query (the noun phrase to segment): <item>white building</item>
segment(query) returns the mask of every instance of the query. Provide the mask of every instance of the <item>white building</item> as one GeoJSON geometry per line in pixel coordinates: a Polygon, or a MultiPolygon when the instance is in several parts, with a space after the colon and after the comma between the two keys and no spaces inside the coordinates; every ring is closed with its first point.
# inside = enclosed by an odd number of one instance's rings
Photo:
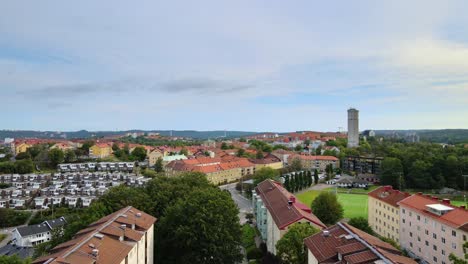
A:
{"type": "Polygon", "coordinates": [[[349,110],[348,108],[348,147],[358,147],[359,145],[359,112],[358,110],[354,108],[350,108],[349,110]]]}
{"type": "Polygon", "coordinates": [[[62,217],[57,219],[45,221],[43,223],[35,225],[24,226],[16,228],[12,231],[12,243],[18,246],[25,247],[32,247],[39,244],[50,241],[52,237],[52,230],[56,228],[60,228],[66,224],[65,218],[62,217]]]}

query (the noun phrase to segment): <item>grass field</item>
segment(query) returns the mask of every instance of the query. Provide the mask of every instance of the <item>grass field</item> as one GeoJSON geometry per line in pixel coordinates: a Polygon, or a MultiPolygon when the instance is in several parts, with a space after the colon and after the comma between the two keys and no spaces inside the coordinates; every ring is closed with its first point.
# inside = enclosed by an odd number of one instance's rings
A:
{"type": "MultiPolygon", "coordinates": [[[[363,217],[367,219],[367,204],[368,199],[367,195],[359,194],[354,194],[338,193],[338,200],[342,205],[344,209],[344,218],[363,217]]],[[[296,196],[300,201],[308,206],[310,206],[313,200],[318,196],[321,191],[312,190],[312,191],[305,192],[296,196]]],[[[331,191],[329,190],[323,190],[326,191],[331,191]]]]}

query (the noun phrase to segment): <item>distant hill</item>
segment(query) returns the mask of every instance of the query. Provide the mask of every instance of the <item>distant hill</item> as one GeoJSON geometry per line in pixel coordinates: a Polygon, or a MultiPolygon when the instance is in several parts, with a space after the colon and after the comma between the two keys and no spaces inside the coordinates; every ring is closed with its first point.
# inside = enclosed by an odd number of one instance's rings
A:
{"type": "Polygon", "coordinates": [[[438,143],[446,143],[453,144],[464,143],[468,143],[468,129],[442,129],[438,130],[375,130],[377,136],[391,136],[396,134],[400,137],[404,137],[409,134],[415,133],[419,136],[421,141],[424,141],[438,143]]]}
{"type": "Polygon", "coordinates": [[[171,132],[173,137],[184,137],[198,139],[205,139],[212,138],[212,139],[225,137],[230,138],[242,137],[257,134],[257,132],[239,131],[206,131],[184,130],[152,130],[148,131],[142,130],[112,131],[90,131],[84,130],[67,132],[47,131],[17,130],[0,130],[0,139],[9,138],[39,138],[62,139],[93,138],[100,138],[106,136],[123,135],[127,133],[158,133],[164,136],[171,136],[171,132]]]}

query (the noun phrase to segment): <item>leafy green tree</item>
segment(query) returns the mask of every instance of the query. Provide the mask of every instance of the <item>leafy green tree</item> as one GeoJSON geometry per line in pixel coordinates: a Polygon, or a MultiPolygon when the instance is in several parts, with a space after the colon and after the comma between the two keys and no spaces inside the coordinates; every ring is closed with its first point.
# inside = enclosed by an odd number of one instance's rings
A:
{"type": "Polygon", "coordinates": [[[44,146],[40,144],[37,144],[27,149],[27,151],[30,155],[32,159],[35,159],[44,148],[44,146]]]}
{"type": "Polygon", "coordinates": [[[181,155],[189,156],[188,155],[188,150],[186,148],[182,148],[180,152],[178,153],[181,155]]]}
{"type": "Polygon", "coordinates": [[[344,211],[342,205],[338,201],[336,195],[330,192],[323,191],[314,200],[311,205],[312,212],[324,223],[328,225],[336,224],[343,216],[344,211]]]}
{"type": "Polygon", "coordinates": [[[15,172],[21,174],[30,173],[34,171],[34,166],[33,162],[29,159],[25,159],[25,160],[16,161],[15,164],[15,172]]]}
{"type": "Polygon", "coordinates": [[[112,211],[116,211],[126,206],[130,205],[136,207],[136,208],[146,212],[153,212],[153,205],[150,198],[147,193],[142,191],[137,188],[134,188],[123,185],[121,185],[112,188],[100,198],[100,202],[105,206],[112,209],[112,211]]]}
{"type": "Polygon", "coordinates": [[[210,263],[238,263],[242,258],[239,248],[241,245],[241,232],[238,215],[238,209],[228,193],[222,191],[216,187],[209,190],[203,189],[193,190],[186,199],[180,199],[167,208],[165,216],[161,217],[155,232],[155,250],[160,253],[156,255],[156,262],[161,263],[191,263],[195,264],[210,263]]]}
{"type": "Polygon", "coordinates": [[[117,143],[113,143],[112,147],[112,151],[115,152],[120,150],[120,148],[118,144],[117,143]]]}
{"type": "Polygon", "coordinates": [[[318,170],[316,168],[314,171],[314,183],[317,184],[318,184],[319,180],[318,170]]]}
{"type": "Polygon", "coordinates": [[[142,147],[138,146],[140,147],[135,147],[131,154],[135,159],[135,160],[140,161],[144,161],[146,158],[147,153],[144,147],[142,147]]]}
{"type": "Polygon", "coordinates": [[[155,171],[158,173],[164,172],[163,160],[160,156],[156,161],[155,166],[155,171]]]}
{"type": "Polygon", "coordinates": [[[243,157],[245,153],[245,149],[241,148],[239,149],[238,149],[237,153],[237,157],[243,157]]]}
{"type": "Polygon", "coordinates": [[[278,179],[279,175],[279,171],[271,168],[269,167],[264,167],[258,170],[257,170],[253,176],[254,186],[258,185],[261,182],[267,179],[279,180],[278,179]]]}
{"type": "Polygon", "coordinates": [[[262,150],[260,149],[261,150],[257,150],[256,157],[258,159],[263,159],[264,158],[264,154],[262,150]]]}
{"type": "Polygon", "coordinates": [[[312,174],[310,170],[308,170],[307,173],[307,187],[310,187],[312,185],[313,181],[312,174]]]}
{"type": "Polygon", "coordinates": [[[468,264],[468,255],[467,251],[468,247],[468,242],[465,242],[463,245],[464,258],[460,258],[455,255],[456,254],[450,253],[449,258],[449,259],[452,263],[453,264],[468,264]]]}
{"type": "Polygon", "coordinates": [[[287,264],[303,264],[307,263],[307,250],[303,244],[304,239],[320,231],[319,230],[307,224],[296,223],[290,226],[286,234],[277,242],[276,246],[277,252],[277,256],[281,259],[282,263],[287,264]]]}
{"type": "Polygon", "coordinates": [[[65,162],[72,163],[70,162],[75,162],[76,160],[76,155],[74,151],[70,149],[68,150],[66,150],[64,154],[64,158],[65,162]]]}
{"type": "Polygon", "coordinates": [[[352,226],[357,228],[369,234],[373,235],[374,233],[374,232],[371,227],[370,227],[366,218],[362,217],[354,217],[356,218],[351,218],[348,223],[349,224],[352,226]]]}
{"type": "Polygon", "coordinates": [[[450,155],[446,158],[445,165],[445,178],[447,186],[453,188],[457,188],[457,177],[461,174],[459,165],[459,161],[456,155],[450,155]]]}
{"type": "Polygon", "coordinates": [[[246,142],[248,141],[244,138],[240,138],[239,141],[240,142],[246,142]]]}
{"type": "Polygon", "coordinates": [[[409,171],[408,176],[408,180],[412,182],[414,186],[414,187],[424,189],[429,189],[431,186],[430,164],[427,162],[423,160],[416,160],[412,165],[409,171]]]}
{"type": "Polygon", "coordinates": [[[293,171],[298,171],[302,170],[302,164],[301,160],[297,157],[296,157],[291,160],[290,169],[293,171]]]}
{"type": "Polygon", "coordinates": [[[142,171],[142,175],[144,175],[144,176],[149,178],[153,178],[157,176],[157,172],[156,171],[149,168],[147,168],[142,171]]]}
{"type": "Polygon", "coordinates": [[[285,175],[284,178],[285,179],[284,182],[284,186],[286,189],[286,190],[290,191],[290,182],[289,177],[290,179],[289,175],[285,175]]]}
{"type": "Polygon", "coordinates": [[[14,173],[15,171],[15,163],[7,161],[5,162],[0,162],[0,172],[5,173],[14,173]]]}
{"type": "Polygon", "coordinates": [[[297,151],[302,151],[303,150],[303,146],[299,144],[295,146],[294,150],[297,151]]]}
{"type": "Polygon", "coordinates": [[[48,151],[48,158],[51,165],[55,167],[56,166],[59,164],[64,162],[64,152],[60,149],[55,148],[48,151]]]}
{"type": "Polygon", "coordinates": [[[5,255],[1,255],[3,256],[0,256],[0,264],[29,264],[31,263],[31,259],[22,259],[16,255],[9,256],[5,255]]]}
{"type": "Polygon", "coordinates": [[[222,142],[221,147],[222,150],[226,150],[229,149],[229,148],[226,142],[222,142]]]}
{"type": "Polygon", "coordinates": [[[30,153],[26,151],[27,152],[22,152],[16,155],[15,159],[18,160],[31,159],[31,157],[30,153]]]}
{"type": "Polygon", "coordinates": [[[389,157],[385,157],[387,158],[384,158],[381,164],[381,168],[380,179],[382,185],[389,185],[393,186],[394,189],[401,189],[402,185],[403,166],[401,162],[398,158],[389,157]]]}

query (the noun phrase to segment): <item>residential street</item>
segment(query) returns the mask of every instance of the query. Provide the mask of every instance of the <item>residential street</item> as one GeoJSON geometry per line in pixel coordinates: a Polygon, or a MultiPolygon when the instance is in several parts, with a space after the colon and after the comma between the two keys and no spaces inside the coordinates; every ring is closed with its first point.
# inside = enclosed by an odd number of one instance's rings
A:
{"type": "Polygon", "coordinates": [[[243,196],[235,189],[236,183],[230,183],[232,184],[223,185],[219,187],[224,190],[228,190],[231,194],[232,199],[234,200],[238,207],[240,212],[239,214],[240,224],[244,224],[246,221],[245,217],[247,213],[252,213],[253,208],[252,207],[251,200],[248,199],[243,196]]]}

